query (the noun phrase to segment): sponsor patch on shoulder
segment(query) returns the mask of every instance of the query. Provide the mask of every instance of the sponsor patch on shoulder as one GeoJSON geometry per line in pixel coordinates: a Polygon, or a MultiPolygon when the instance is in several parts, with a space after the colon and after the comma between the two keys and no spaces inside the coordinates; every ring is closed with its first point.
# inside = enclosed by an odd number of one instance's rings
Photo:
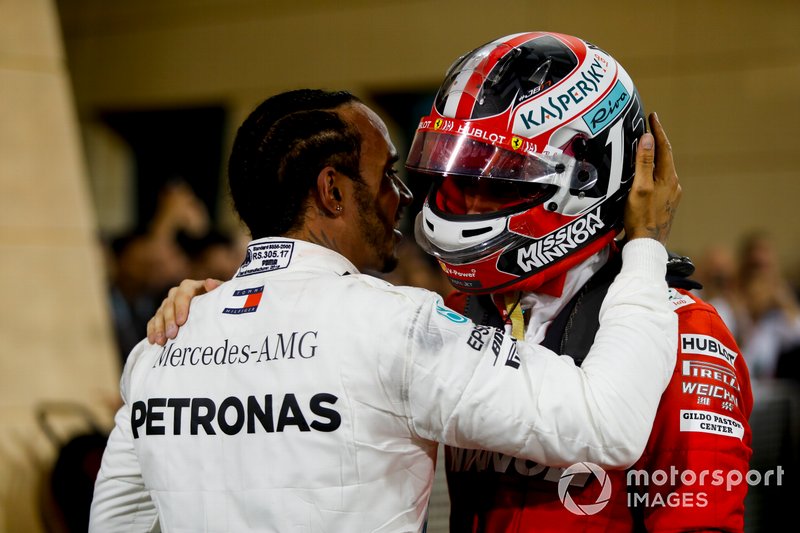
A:
{"type": "Polygon", "coordinates": [[[234,291],[232,296],[241,299],[241,297],[246,297],[240,307],[225,307],[221,313],[237,315],[255,312],[258,308],[264,291],[264,286],[241,289],[234,291]]]}
{"type": "Polygon", "coordinates": [[[465,323],[469,320],[466,317],[460,314],[453,310],[446,307],[440,303],[437,303],[435,308],[437,313],[441,316],[454,323],[460,324],[465,323]]]}
{"type": "Polygon", "coordinates": [[[712,362],[686,359],[682,363],[682,372],[683,376],[719,382],[723,383],[736,391],[740,390],[736,373],[726,366],[712,362]]]}
{"type": "Polygon", "coordinates": [[[673,306],[674,310],[697,302],[688,295],[683,294],[673,288],[669,288],[669,301],[673,306]]]}
{"type": "Polygon", "coordinates": [[[236,277],[242,277],[286,268],[290,263],[293,252],[294,242],[271,242],[253,243],[248,247],[245,258],[236,277]]]}
{"type": "Polygon", "coordinates": [[[716,358],[726,362],[731,366],[734,367],[738,352],[729,348],[716,338],[707,335],[697,334],[680,334],[680,349],[682,353],[704,355],[716,358]]]}
{"type": "Polygon", "coordinates": [[[680,432],[698,432],[739,438],[741,440],[744,434],[744,426],[738,421],[730,417],[703,410],[680,410],[680,432]]]}

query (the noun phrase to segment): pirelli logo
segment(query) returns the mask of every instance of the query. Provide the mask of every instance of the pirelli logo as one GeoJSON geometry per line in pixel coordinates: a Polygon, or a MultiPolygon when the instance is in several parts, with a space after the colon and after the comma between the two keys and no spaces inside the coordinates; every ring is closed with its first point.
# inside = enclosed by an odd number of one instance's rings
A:
{"type": "Polygon", "coordinates": [[[689,360],[682,361],[682,372],[684,376],[697,378],[714,380],[725,384],[735,390],[740,391],[736,373],[724,366],[709,362],[689,360]]]}

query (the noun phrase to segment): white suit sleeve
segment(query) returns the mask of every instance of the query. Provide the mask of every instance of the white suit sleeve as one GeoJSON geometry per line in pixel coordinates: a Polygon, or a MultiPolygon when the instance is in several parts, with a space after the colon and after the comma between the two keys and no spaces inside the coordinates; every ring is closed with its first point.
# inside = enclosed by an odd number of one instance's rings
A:
{"type": "Polygon", "coordinates": [[[127,533],[156,532],[160,531],[156,508],[144,483],[139,462],[134,447],[130,419],[130,407],[127,401],[129,376],[138,347],[132,352],[121,381],[121,395],[124,403],[115,416],[115,426],[109,437],[95,485],[90,515],[89,533],[127,533]]]}
{"type": "Polygon", "coordinates": [[[591,349],[580,369],[569,357],[557,355],[542,346],[516,342],[496,329],[477,325],[437,302],[422,308],[409,334],[409,361],[406,368],[406,393],[412,426],[419,436],[463,448],[476,448],[493,450],[553,466],[564,466],[586,460],[604,467],[623,468],[632,465],[644,450],[660,399],[673,372],[677,347],[677,317],[669,306],[665,279],[667,255],[662,245],[652,239],[635,239],[623,248],[623,268],[608,291],[599,315],[600,326],[591,349]]]}

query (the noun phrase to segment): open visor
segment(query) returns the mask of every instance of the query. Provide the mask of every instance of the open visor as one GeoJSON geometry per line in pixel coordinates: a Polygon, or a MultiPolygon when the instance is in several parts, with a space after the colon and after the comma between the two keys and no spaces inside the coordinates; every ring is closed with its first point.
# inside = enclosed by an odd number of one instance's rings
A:
{"type": "Polygon", "coordinates": [[[410,170],[441,176],[465,176],[519,181],[579,189],[596,180],[597,173],[593,166],[584,162],[579,162],[565,154],[550,156],[513,151],[501,146],[487,143],[465,135],[445,133],[434,131],[417,131],[409,153],[406,165],[410,170]]]}

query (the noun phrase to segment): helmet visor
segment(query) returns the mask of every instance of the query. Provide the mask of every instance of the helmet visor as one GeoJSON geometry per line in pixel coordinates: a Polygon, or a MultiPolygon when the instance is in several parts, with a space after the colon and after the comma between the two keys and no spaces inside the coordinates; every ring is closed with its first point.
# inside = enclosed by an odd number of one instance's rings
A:
{"type": "Polygon", "coordinates": [[[547,157],[536,154],[518,152],[481,141],[465,135],[456,135],[431,131],[418,131],[412,144],[406,165],[409,169],[424,173],[442,176],[465,176],[518,181],[543,184],[563,184],[566,167],[565,156],[547,157]]]}
{"type": "Polygon", "coordinates": [[[530,207],[541,203],[551,197],[556,190],[555,186],[543,184],[501,179],[487,179],[468,176],[447,176],[436,182],[433,187],[431,197],[435,206],[439,211],[451,215],[478,215],[488,213],[500,213],[518,206],[530,207]]]}

